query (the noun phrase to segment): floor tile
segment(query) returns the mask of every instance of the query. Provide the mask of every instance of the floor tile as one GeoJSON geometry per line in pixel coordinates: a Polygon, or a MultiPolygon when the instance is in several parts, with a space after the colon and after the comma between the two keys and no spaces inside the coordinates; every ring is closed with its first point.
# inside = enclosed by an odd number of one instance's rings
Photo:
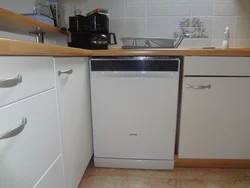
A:
{"type": "Polygon", "coordinates": [[[177,172],[177,178],[180,179],[186,179],[207,180],[222,180],[222,173],[221,169],[209,169],[203,168],[205,169],[189,168],[179,168],[174,170],[178,171],[177,172]]]}
{"type": "Polygon", "coordinates": [[[83,180],[81,184],[78,188],[104,188],[105,182],[106,184],[107,177],[103,176],[98,176],[100,177],[95,176],[91,176],[87,178],[83,178],[83,180]]]}
{"type": "Polygon", "coordinates": [[[193,180],[187,179],[181,179],[179,180],[178,178],[177,183],[177,187],[180,188],[206,188],[206,186],[204,182],[205,181],[200,180],[196,180],[192,179],[193,180]]]}
{"type": "Polygon", "coordinates": [[[79,188],[250,188],[250,169],[220,169],[198,168],[177,168],[172,171],[146,170],[119,169],[101,168],[96,168],[92,165],[89,165],[83,177],[82,182],[79,188]]]}
{"type": "Polygon", "coordinates": [[[104,188],[129,188],[129,185],[128,178],[124,176],[108,176],[104,185],[104,188]]]}

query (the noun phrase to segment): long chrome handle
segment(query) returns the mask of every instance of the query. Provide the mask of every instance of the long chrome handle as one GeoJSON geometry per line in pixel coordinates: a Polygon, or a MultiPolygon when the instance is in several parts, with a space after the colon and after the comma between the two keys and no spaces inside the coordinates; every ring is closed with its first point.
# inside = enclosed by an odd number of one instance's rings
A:
{"type": "Polygon", "coordinates": [[[72,74],[73,73],[73,69],[68,69],[70,70],[62,71],[58,71],[58,76],[61,76],[63,74],[72,74]]]}
{"type": "Polygon", "coordinates": [[[197,85],[191,86],[193,85],[187,85],[186,88],[197,89],[210,89],[211,87],[211,85],[207,85],[205,86],[201,85],[197,85]]]}
{"type": "Polygon", "coordinates": [[[25,127],[25,126],[27,123],[27,118],[23,118],[21,124],[10,130],[0,135],[0,140],[5,139],[11,138],[16,136],[22,132],[25,127]]]}
{"type": "Polygon", "coordinates": [[[22,77],[23,76],[19,75],[15,78],[9,78],[0,80],[0,88],[6,88],[13,87],[17,85],[22,82],[22,77]]]}

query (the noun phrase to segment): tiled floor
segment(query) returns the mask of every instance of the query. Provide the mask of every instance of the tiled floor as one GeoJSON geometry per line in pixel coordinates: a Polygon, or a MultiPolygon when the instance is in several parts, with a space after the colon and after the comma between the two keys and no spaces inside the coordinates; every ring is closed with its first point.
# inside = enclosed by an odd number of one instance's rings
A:
{"type": "Polygon", "coordinates": [[[250,169],[202,169],[182,168],[178,168],[173,171],[162,171],[140,170],[114,169],[95,168],[90,164],[82,180],[82,182],[79,188],[250,188],[250,169]]]}

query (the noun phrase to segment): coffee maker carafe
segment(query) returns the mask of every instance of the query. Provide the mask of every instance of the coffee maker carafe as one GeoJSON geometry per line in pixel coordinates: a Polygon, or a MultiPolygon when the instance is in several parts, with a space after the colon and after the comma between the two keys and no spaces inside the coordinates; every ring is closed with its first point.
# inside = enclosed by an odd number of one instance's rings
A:
{"type": "Polygon", "coordinates": [[[113,33],[109,33],[109,19],[107,15],[96,12],[88,16],[76,15],[74,17],[70,17],[70,26],[69,30],[71,33],[71,41],[69,44],[70,47],[75,47],[89,49],[108,49],[108,46],[117,44],[116,35],[113,33]]]}

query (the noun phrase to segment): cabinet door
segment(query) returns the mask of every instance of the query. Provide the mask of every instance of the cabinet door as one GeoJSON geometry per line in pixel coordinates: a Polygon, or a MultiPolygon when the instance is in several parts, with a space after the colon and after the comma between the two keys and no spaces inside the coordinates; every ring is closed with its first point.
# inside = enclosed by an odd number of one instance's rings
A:
{"type": "Polygon", "coordinates": [[[35,188],[62,188],[66,187],[64,186],[65,180],[64,182],[63,166],[62,155],[60,155],[56,161],[52,164],[48,171],[46,171],[46,172],[41,179],[34,187],[35,188]]]}
{"type": "Polygon", "coordinates": [[[76,188],[78,185],[91,158],[93,153],[92,144],[92,132],[91,119],[90,96],[89,71],[88,58],[56,58],[55,61],[57,82],[57,86],[59,105],[60,121],[62,134],[63,150],[63,156],[65,168],[66,188],[76,188]],[[67,71],[64,73],[59,76],[57,71],[67,71]]]}
{"type": "Polygon", "coordinates": [[[2,168],[0,169],[3,173],[3,188],[32,188],[61,153],[61,147],[57,112],[56,93],[55,89],[43,93],[2,108],[0,108],[0,117],[1,121],[0,126],[0,134],[19,126],[19,127],[24,126],[24,129],[16,136],[0,140],[0,160],[2,164],[2,168]],[[27,121],[22,121],[23,117],[27,118],[27,121]]]}
{"type": "MultiPolygon", "coordinates": [[[[0,160],[0,187],[3,187],[3,167],[2,167],[2,161],[0,160]]],[[[0,156],[0,159],[1,159],[1,156],[0,156]]],[[[0,154],[1,155],[1,154],[0,154]]]]}
{"type": "Polygon", "coordinates": [[[179,151],[179,158],[192,158],[215,159],[250,159],[250,114],[250,86],[249,88],[250,78],[225,78],[221,77],[217,78],[213,77],[209,77],[205,78],[184,78],[183,88],[181,117],[179,151]],[[196,87],[203,86],[207,86],[211,84],[211,88],[199,89],[196,87]],[[195,89],[190,87],[195,86],[195,89]]]}

